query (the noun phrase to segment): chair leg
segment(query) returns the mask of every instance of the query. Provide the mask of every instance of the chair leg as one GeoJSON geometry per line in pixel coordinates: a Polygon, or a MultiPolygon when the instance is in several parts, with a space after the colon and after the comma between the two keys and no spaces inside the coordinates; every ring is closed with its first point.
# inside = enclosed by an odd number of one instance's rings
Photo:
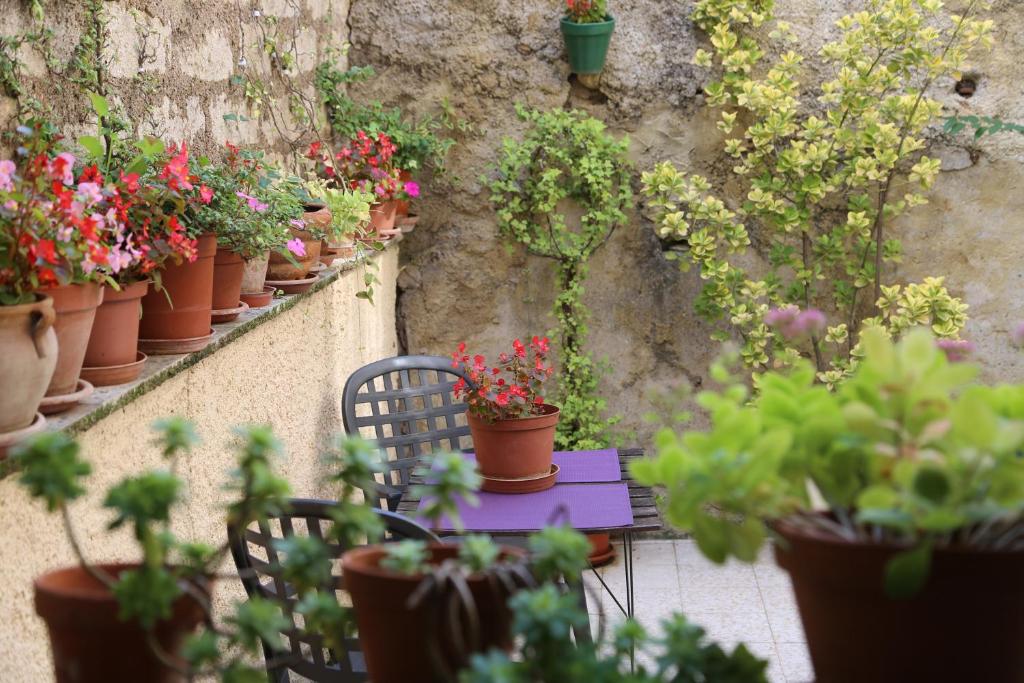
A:
{"type": "Polygon", "coordinates": [[[582,571],[577,581],[569,584],[568,589],[576,594],[578,605],[586,617],[585,625],[579,628],[573,628],[573,633],[578,646],[585,643],[589,644],[593,642],[593,638],[591,630],[590,616],[588,608],[586,590],[583,579],[582,571]]]}

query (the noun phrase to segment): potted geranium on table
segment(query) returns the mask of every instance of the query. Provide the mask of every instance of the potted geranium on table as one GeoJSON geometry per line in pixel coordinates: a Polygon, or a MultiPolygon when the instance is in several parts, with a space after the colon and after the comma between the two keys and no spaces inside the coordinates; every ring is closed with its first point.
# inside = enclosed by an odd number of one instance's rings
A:
{"type": "Polygon", "coordinates": [[[460,343],[456,352],[452,354],[452,366],[461,369],[470,379],[470,383],[460,378],[454,386],[455,397],[464,397],[468,407],[467,417],[474,445],[475,455],[484,479],[483,490],[515,488],[517,492],[538,491],[554,485],[556,472],[552,464],[555,431],[559,416],[559,408],[545,403],[543,392],[545,383],[554,373],[547,361],[549,339],[534,336],[527,347],[518,339],[514,340],[512,354],[501,352],[498,365],[490,368],[484,356],[466,354],[466,343],[460,343]]]}
{"type": "Polygon", "coordinates": [[[567,0],[567,11],[561,22],[561,28],[567,51],[572,72],[583,75],[600,73],[604,67],[607,53],[615,26],[615,20],[606,10],[606,0],[567,0]]]}

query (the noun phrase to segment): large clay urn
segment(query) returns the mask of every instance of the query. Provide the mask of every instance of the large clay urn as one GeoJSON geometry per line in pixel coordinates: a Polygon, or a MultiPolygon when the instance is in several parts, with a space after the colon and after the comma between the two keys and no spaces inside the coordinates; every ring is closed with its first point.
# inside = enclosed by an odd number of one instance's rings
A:
{"type": "Polygon", "coordinates": [[[37,295],[35,301],[23,304],[0,306],[0,415],[0,433],[11,432],[27,428],[31,425],[56,368],[58,353],[57,335],[53,327],[56,317],[51,296],[37,295]]]}

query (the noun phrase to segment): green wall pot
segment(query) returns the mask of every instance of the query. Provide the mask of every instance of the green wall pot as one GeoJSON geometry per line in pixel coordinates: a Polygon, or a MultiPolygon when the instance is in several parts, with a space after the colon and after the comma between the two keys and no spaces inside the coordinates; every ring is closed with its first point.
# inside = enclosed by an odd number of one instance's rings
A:
{"type": "Polygon", "coordinates": [[[604,67],[611,37],[615,27],[615,20],[611,15],[607,15],[605,22],[591,23],[576,23],[565,18],[561,18],[561,27],[568,54],[572,73],[579,74],[596,74],[601,72],[604,67]]]}

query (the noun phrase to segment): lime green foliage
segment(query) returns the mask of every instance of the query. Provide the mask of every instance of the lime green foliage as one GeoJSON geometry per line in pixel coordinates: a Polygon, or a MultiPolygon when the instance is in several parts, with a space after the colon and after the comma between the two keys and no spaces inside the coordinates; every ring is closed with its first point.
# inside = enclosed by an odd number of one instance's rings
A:
{"type": "Polygon", "coordinates": [[[740,644],[728,655],[717,644],[707,643],[702,629],[689,623],[679,614],[663,621],[664,639],[651,638],[637,621],[628,620],[617,627],[608,642],[574,643],[571,637],[571,628],[587,628],[588,620],[574,593],[559,590],[557,581],[577,581],[587,566],[590,544],[582,534],[567,527],[549,527],[530,537],[531,570],[542,586],[516,593],[509,602],[514,614],[513,630],[521,649],[514,657],[496,650],[473,656],[468,668],[460,674],[460,683],[479,683],[545,681],[597,681],[611,683],[636,683],[717,681],[724,683],[765,683],[766,663],[755,658],[740,644]],[[631,653],[635,651],[649,656],[640,658],[635,672],[630,672],[631,653]]]}
{"type": "MultiPolygon", "coordinates": [[[[901,242],[886,231],[887,222],[924,203],[941,163],[924,155],[926,127],[936,120],[942,107],[925,93],[935,79],[957,73],[973,46],[989,46],[992,22],[973,18],[986,3],[970,0],[963,15],[948,15],[938,0],[867,0],[865,9],[837,21],[842,35],[819,52],[831,80],[801,85],[803,55],[794,50],[784,51],[768,65],[754,31],[772,19],[772,0],[698,0],[692,18],[709,37],[713,51],[698,50],[695,63],[720,68],[721,78],[705,87],[708,103],[723,110],[718,127],[726,136],[724,153],[732,159],[734,180],[743,186],[744,201],[734,209],[713,194],[707,178],[681,171],[667,161],[644,175],[644,191],[656,213],[658,235],[689,243],[688,261],[698,266],[705,285],[696,306],[709,319],[726,321],[742,339],[744,362],[757,371],[790,363],[800,354],[813,357],[819,380],[834,384],[853,370],[860,330],[877,325],[897,332],[904,310],[913,311],[912,322],[930,324],[939,336],[956,337],[966,320],[966,306],[947,292],[940,277],[898,290],[885,289],[886,266],[901,261],[901,242]],[[768,309],[788,304],[821,309],[836,323],[825,335],[813,336],[803,345],[788,343],[763,322],[768,309]],[[744,257],[752,229],[767,246],[768,272],[764,276],[747,270],[744,257]]],[[[783,21],[769,35],[791,43],[797,40],[783,21]]]]}
{"type": "Polygon", "coordinates": [[[316,178],[306,182],[306,189],[313,199],[322,201],[330,212],[332,219],[330,230],[327,236],[328,240],[336,242],[352,241],[357,237],[365,235],[370,218],[370,209],[375,200],[371,193],[345,187],[336,187],[322,179],[316,178]]]}
{"type": "Polygon", "coordinates": [[[410,575],[418,574],[424,571],[427,566],[428,555],[425,541],[407,539],[387,546],[387,554],[379,563],[384,568],[401,574],[410,575]]]}
{"type": "Polygon", "coordinates": [[[597,395],[598,383],[594,361],[585,349],[589,312],[582,300],[590,256],[610,238],[615,229],[626,224],[628,210],[632,207],[631,166],[627,159],[628,139],[617,140],[608,134],[603,123],[578,110],[535,111],[517,107],[518,116],[530,125],[522,140],[504,139],[501,158],[492,179],[486,179],[502,237],[522,244],[530,254],[555,259],[558,265],[558,293],[553,310],[557,320],[561,370],[558,401],[561,411],[556,443],[561,449],[585,449],[607,446],[609,428],[618,420],[602,418],[606,402],[597,395]],[[577,225],[570,225],[562,202],[574,204],[582,213],[577,225]]]}
{"type": "MultiPolygon", "coordinates": [[[[657,435],[658,459],[637,463],[632,471],[640,482],[667,487],[666,515],[671,523],[692,533],[703,553],[717,563],[732,557],[753,562],[767,532],[762,520],[785,519],[817,525],[843,539],[894,542],[927,554],[930,548],[957,544],[977,548],[996,548],[1015,537],[1019,546],[1024,500],[1024,461],[1018,456],[1024,444],[1024,385],[989,387],[972,383],[977,367],[948,361],[928,330],[913,330],[895,344],[879,329],[867,329],[861,338],[865,356],[851,375],[834,393],[815,381],[815,371],[807,361],[799,360],[788,373],[770,372],[761,377],[758,396],[750,402],[746,387],[738,382],[719,393],[703,392],[697,399],[710,415],[711,429],[678,434],[666,428],[657,435]],[[814,499],[823,499],[834,517],[834,523],[815,513],[814,499]]],[[[729,379],[722,367],[715,368],[716,377],[729,379]]],[[[918,582],[924,578],[919,572],[911,577],[918,582]]]]}

